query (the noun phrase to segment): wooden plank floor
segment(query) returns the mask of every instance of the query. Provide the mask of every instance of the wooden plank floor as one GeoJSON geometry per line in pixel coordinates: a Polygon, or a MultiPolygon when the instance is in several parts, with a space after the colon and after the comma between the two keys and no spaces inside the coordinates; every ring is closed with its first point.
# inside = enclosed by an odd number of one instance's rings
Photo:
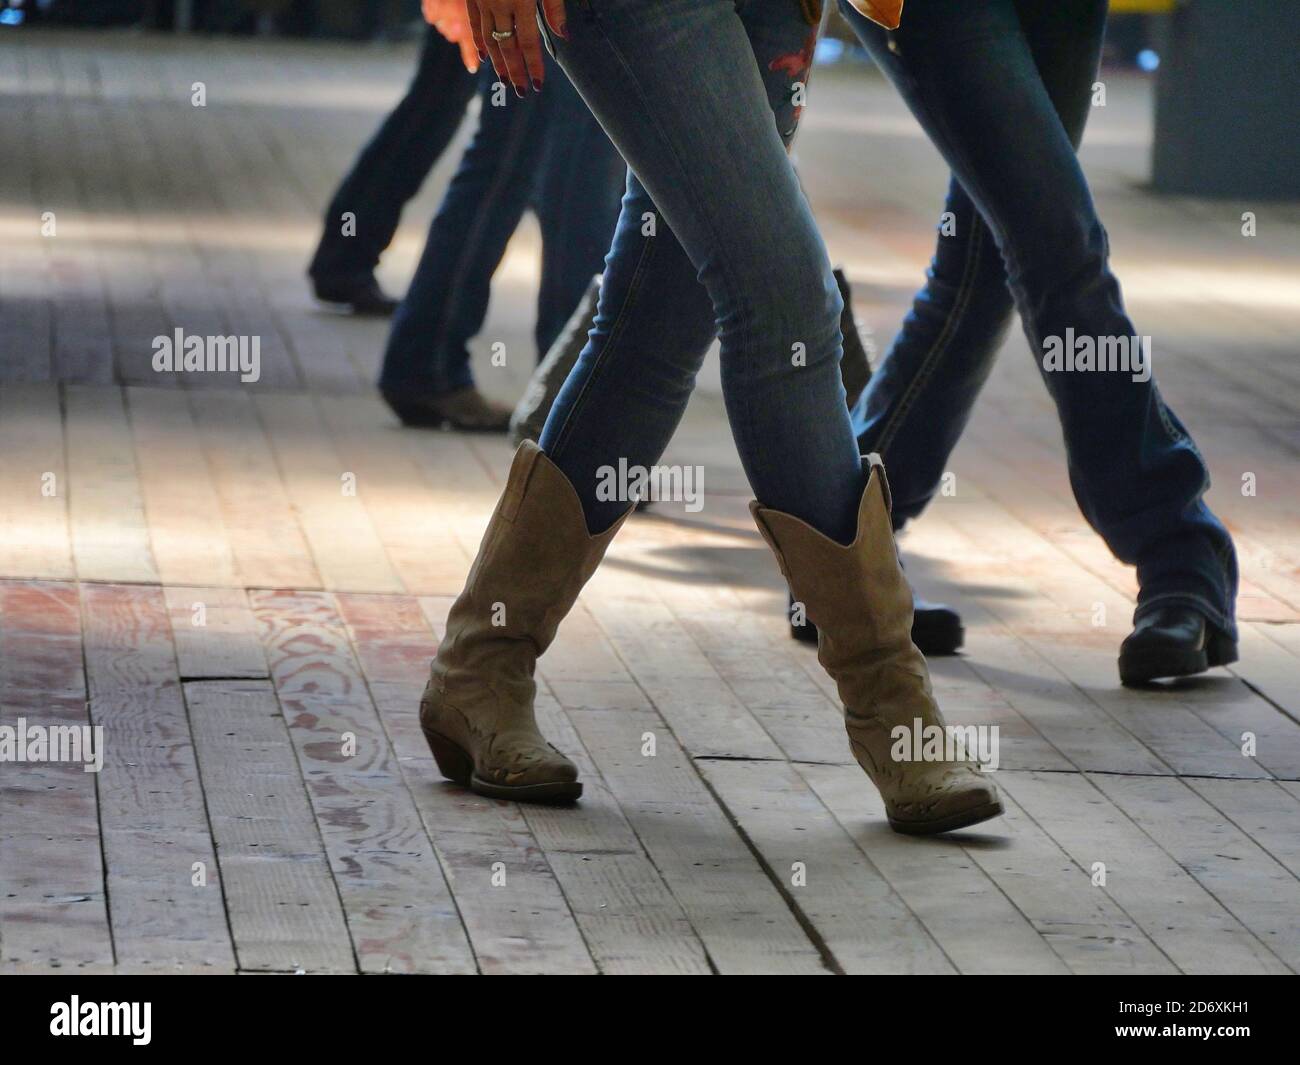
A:
{"type": "MultiPolygon", "coordinates": [[[[1300,209],[1156,197],[1146,190],[1151,85],[1116,74],[1083,149],[1135,319],[1156,338],[1161,389],[1195,433],[1215,477],[1210,499],[1234,531],[1242,558],[1242,662],[1157,691],[1120,689],[1114,663],[1137,589],[1074,508],[1055,417],[1021,338],[1010,339],[952,464],[953,486],[902,540],[912,578],[965,613],[966,653],[932,663],[936,688],[952,721],[998,725],[1006,817],[945,840],[900,838],[847,750],[832,689],[810,651],[786,638],[780,577],[745,512],[748,496],[709,364],[668,460],[705,466],[705,509],[660,505],[630,521],[539,669],[538,714],[548,735],[580,764],[587,791],[576,809],[523,808],[482,799],[441,781],[416,724],[422,680],[510,462],[505,442],[400,430],[371,390],[385,325],[331,317],[312,306],[301,277],[331,185],[403,86],[411,48],[21,32],[0,41],[0,234],[0,722],[103,726],[107,753],[98,775],[68,763],[0,764],[0,972],[879,973],[1300,972],[1300,508],[1293,493],[1300,438],[1300,209]],[[152,371],[151,338],[176,330],[260,336],[264,376],[255,385],[152,371]],[[1258,237],[1240,235],[1244,210],[1257,212],[1258,237]],[[207,107],[190,105],[192,82],[206,83],[207,107]]],[[[820,75],[798,149],[802,175],[834,253],[855,279],[862,325],[885,347],[923,269],[945,174],[892,93],[869,72],[833,68],[820,75]]],[[[513,401],[528,376],[538,239],[526,221],[505,260],[474,365],[485,390],[513,401]],[[485,358],[495,340],[512,354],[503,367],[485,358]]],[[[408,210],[381,276],[400,292],[458,152],[454,147],[408,210]]]]}

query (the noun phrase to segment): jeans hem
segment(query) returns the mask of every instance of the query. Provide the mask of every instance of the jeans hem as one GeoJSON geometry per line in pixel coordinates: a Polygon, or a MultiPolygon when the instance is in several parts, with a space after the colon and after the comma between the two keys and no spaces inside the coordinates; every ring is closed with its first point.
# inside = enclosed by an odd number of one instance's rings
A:
{"type": "Polygon", "coordinates": [[[1134,611],[1133,620],[1134,624],[1160,606],[1182,605],[1195,609],[1204,614],[1211,623],[1223,633],[1235,644],[1239,638],[1238,628],[1234,618],[1207,598],[1199,594],[1182,591],[1168,591],[1141,598],[1134,611]]]}
{"type": "Polygon", "coordinates": [[[969,305],[973,293],[983,241],[983,223],[972,219],[974,230],[967,249],[967,256],[953,306],[942,328],[897,402],[895,409],[881,429],[873,450],[886,454],[922,392],[927,387],[951,349],[951,342],[969,305]]]}

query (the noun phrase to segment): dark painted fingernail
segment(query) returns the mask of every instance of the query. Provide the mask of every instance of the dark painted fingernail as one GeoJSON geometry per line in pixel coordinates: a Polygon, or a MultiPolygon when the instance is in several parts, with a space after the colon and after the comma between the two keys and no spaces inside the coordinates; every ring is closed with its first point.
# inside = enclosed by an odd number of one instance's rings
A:
{"type": "Polygon", "coordinates": [[[513,85],[514,90],[518,98],[522,99],[525,95],[525,93],[521,87],[517,85],[513,85]]]}
{"type": "Polygon", "coordinates": [[[561,23],[556,30],[557,34],[564,40],[568,40],[567,29],[567,24],[561,23]]]}
{"type": "Polygon", "coordinates": [[[543,85],[542,79],[537,78],[532,78],[532,84],[534,91],[541,92],[543,85]]]}

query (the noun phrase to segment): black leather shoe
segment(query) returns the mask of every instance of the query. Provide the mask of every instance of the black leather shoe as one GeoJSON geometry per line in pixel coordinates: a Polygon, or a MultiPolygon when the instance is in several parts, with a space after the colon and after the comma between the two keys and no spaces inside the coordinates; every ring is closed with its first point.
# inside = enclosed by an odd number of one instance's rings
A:
{"type": "Polygon", "coordinates": [[[368,317],[390,317],[400,302],[383,292],[372,274],[358,278],[313,278],[312,282],[315,295],[322,302],[350,311],[354,315],[368,317]]]}
{"type": "Polygon", "coordinates": [[[960,649],[964,641],[964,628],[959,613],[948,605],[925,600],[913,592],[914,616],[912,630],[912,641],[924,655],[932,656],[953,655],[960,649]]]}
{"type": "Polygon", "coordinates": [[[1175,605],[1156,608],[1137,619],[1133,633],[1122,643],[1118,663],[1121,682],[1126,686],[1141,685],[1158,679],[1193,675],[1237,660],[1237,645],[1210,623],[1202,613],[1190,607],[1175,605]]]}
{"type": "MultiPolygon", "coordinates": [[[[913,592],[914,616],[911,634],[913,642],[925,656],[953,655],[964,643],[964,628],[959,614],[949,606],[921,599],[913,592]]],[[[805,618],[801,624],[796,624],[794,617],[794,599],[789,597],[789,611],[791,634],[795,640],[815,644],[818,638],[816,626],[805,618]]]]}

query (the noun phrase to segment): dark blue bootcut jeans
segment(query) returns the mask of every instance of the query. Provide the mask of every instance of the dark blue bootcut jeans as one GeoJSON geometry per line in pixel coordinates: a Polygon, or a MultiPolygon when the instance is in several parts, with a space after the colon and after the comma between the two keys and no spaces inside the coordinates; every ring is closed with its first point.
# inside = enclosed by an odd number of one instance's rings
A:
{"type": "Polygon", "coordinates": [[[526,209],[533,206],[541,228],[543,251],[534,337],[539,357],[550,347],[603,263],[618,215],[627,166],[562,72],[548,59],[544,92],[520,98],[487,66],[480,72],[481,109],[478,128],[432,222],[426,244],[407,294],[394,315],[379,382],[383,390],[436,396],[473,385],[468,342],[480,331],[488,308],[491,280],[526,209]]]}
{"type": "Polygon", "coordinates": [[[896,527],[918,514],[932,498],[1016,309],[1060,417],[1074,495],[1086,519],[1121,561],[1136,566],[1140,585],[1136,617],[1161,605],[1182,604],[1198,609],[1234,641],[1237,563],[1230,535],[1202,500],[1210,481],[1205,463],[1182,423],[1163,401],[1153,379],[1135,380],[1129,371],[1045,370],[1042,356],[1057,339],[1136,337],[1108,262],[1108,243],[1076,155],[1091,104],[1108,6],[1101,0],[908,0],[900,29],[890,33],[871,23],[841,0],[841,10],[951,167],[952,179],[945,209],[954,225],[943,227],[925,285],[853,414],[861,449],[881,453],[889,471],[896,527]]]}
{"type": "Polygon", "coordinates": [[[458,49],[430,26],[426,31],[416,72],[405,94],[358,157],[325,211],[323,234],[308,271],[315,280],[364,281],[371,276],[395,234],[402,208],[416,193],[458,129],[475,90],[476,80],[464,67],[458,49]],[[345,236],[345,214],[355,220],[355,232],[345,236]]]}
{"type": "Polygon", "coordinates": [[[626,508],[626,499],[601,498],[601,470],[620,465],[651,467],[659,461],[685,410],[703,359],[714,337],[719,336],[722,386],[730,427],[754,494],[766,506],[793,514],[839,542],[851,541],[865,481],[840,379],[842,303],[824,244],[786,151],[802,112],[821,10],[817,0],[568,0],[566,39],[546,33],[547,44],[632,168],[589,340],[558,396],[539,443],[575,487],[592,531],[607,528],[626,508]]]}

